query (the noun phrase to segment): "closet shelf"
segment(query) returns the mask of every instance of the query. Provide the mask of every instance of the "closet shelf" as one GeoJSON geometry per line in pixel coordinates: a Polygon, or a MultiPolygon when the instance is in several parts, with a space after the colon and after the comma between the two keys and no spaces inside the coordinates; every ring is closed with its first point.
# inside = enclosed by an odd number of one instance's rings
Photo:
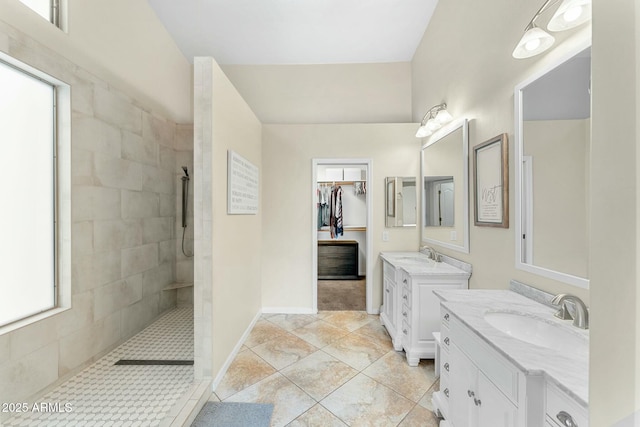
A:
{"type": "Polygon", "coordinates": [[[317,184],[329,184],[336,185],[334,184],[341,185],[352,185],[357,182],[365,182],[366,184],[366,180],[358,180],[354,181],[317,181],[317,184]]]}
{"type": "MultiPolygon", "coordinates": [[[[343,229],[345,231],[366,231],[366,226],[344,226],[343,229]]],[[[328,226],[323,226],[317,231],[330,231],[330,227],[328,226]]]]}

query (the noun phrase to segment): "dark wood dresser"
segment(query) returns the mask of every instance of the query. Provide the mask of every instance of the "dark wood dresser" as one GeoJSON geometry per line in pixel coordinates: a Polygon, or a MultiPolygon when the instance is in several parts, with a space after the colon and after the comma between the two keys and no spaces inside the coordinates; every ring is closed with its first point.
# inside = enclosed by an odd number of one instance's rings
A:
{"type": "Polygon", "coordinates": [[[353,240],[322,240],[318,242],[318,279],[323,280],[353,280],[358,279],[358,261],[359,257],[358,248],[358,242],[353,240]]]}

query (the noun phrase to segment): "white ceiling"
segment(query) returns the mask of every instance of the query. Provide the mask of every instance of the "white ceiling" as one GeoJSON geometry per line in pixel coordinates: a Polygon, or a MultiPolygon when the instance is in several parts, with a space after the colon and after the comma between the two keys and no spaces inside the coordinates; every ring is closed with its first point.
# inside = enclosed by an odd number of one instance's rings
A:
{"type": "Polygon", "coordinates": [[[415,51],[422,38],[438,0],[179,0],[148,0],[150,4],[187,59],[192,62],[194,56],[213,56],[219,64],[319,64],[397,62],[411,61],[415,51]]]}

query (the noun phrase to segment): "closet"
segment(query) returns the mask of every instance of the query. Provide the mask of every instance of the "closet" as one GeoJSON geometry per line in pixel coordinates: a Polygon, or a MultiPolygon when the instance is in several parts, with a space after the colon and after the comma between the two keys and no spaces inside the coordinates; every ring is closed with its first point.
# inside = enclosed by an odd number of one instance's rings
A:
{"type": "Polygon", "coordinates": [[[317,246],[318,310],[365,310],[366,298],[366,233],[367,213],[366,198],[367,184],[366,180],[367,172],[366,165],[318,165],[316,186],[317,206],[317,246]]]}

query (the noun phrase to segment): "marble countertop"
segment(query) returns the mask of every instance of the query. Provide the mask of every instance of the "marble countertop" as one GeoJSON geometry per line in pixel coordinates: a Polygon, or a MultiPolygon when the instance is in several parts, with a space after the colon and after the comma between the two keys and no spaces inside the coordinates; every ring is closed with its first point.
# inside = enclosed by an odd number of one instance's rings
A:
{"type": "Polygon", "coordinates": [[[403,270],[412,275],[464,275],[467,279],[471,274],[445,262],[435,262],[426,255],[419,252],[381,252],[380,256],[395,267],[403,270]]]}
{"type": "Polygon", "coordinates": [[[553,316],[556,310],[514,292],[506,290],[439,290],[434,292],[441,300],[445,307],[474,333],[509,360],[521,370],[528,374],[545,376],[584,407],[588,407],[588,383],[589,365],[588,342],[589,332],[572,326],[571,321],[561,320],[553,316]],[[585,348],[568,354],[521,341],[502,332],[490,325],[484,318],[485,313],[497,311],[512,312],[537,317],[566,329],[586,342],[585,348]]]}

